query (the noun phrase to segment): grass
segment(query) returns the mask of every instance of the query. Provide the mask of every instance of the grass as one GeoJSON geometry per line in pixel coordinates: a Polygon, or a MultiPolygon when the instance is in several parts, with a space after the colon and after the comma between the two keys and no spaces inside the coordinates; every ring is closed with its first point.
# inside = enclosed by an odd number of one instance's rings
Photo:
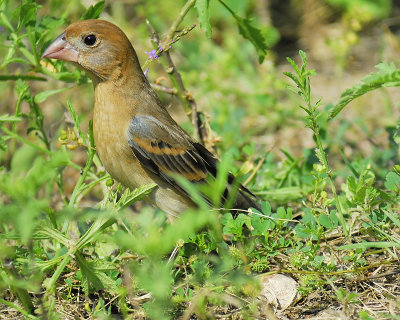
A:
{"type": "MultiPolygon", "coordinates": [[[[254,1],[179,1],[168,3],[151,1],[132,4],[100,2],[87,9],[78,0],[68,3],[52,0],[41,6],[31,0],[18,3],[0,0],[0,89],[3,99],[0,111],[0,280],[0,318],[55,319],[85,318],[102,319],[122,318],[185,319],[277,317],[283,315],[294,319],[334,309],[340,317],[367,319],[399,319],[398,261],[400,218],[399,120],[394,106],[382,98],[379,117],[371,120],[365,113],[354,113],[358,102],[364,110],[371,110],[376,106],[365,98],[400,84],[400,72],[394,61],[381,62],[374,73],[365,72],[363,80],[355,81],[342,93],[336,104],[315,93],[312,83],[320,74],[310,68],[307,54],[301,50],[284,64],[286,79],[272,53],[266,54],[267,44],[273,53],[279,32],[260,18],[253,20],[246,18],[257,13],[254,1]],[[84,73],[63,62],[39,59],[43,50],[71,21],[100,16],[115,22],[127,32],[163,101],[186,130],[203,139],[205,145],[221,154],[220,177],[229,169],[261,199],[263,212],[233,214],[205,207],[195,187],[182,183],[199,203],[199,209],[184,212],[174,223],[168,223],[164,213],[141,202],[141,198],[153,190],[154,184],[126,191],[106,173],[95,151],[91,124],[92,86],[84,73]],[[262,299],[260,277],[279,273],[293,278],[298,285],[297,297],[285,311],[262,299]],[[157,50],[163,43],[172,44],[168,52],[155,61],[147,59],[145,51],[157,50]],[[177,258],[168,261],[173,250],[177,258]],[[200,119],[202,127],[193,126],[200,119]],[[144,21],[151,17],[149,28],[144,21]],[[178,72],[167,72],[173,66],[178,72]]],[[[366,13],[375,12],[370,1],[358,1],[364,15],[340,2],[315,0],[325,11],[334,6],[342,15],[343,32],[361,38],[363,28],[376,21],[383,21],[390,13],[382,10],[392,3],[383,0],[378,16],[366,13]]],[[[344,72],[353,43],[334,42],[328,43],[335,55],[332,68],[344,72]]],[[[208,191],[219,202],[217,190],[226,183],[220,178],[208,191]]]]}

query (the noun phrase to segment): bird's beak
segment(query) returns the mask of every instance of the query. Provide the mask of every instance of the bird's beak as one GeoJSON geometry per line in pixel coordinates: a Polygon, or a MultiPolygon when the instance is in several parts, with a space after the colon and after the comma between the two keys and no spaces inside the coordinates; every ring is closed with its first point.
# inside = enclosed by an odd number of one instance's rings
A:
{"type": "Polygon", "coordinates": [[[67,42],[65,36],[65,31],[64,33],[57,37],[50,45],[45,51],[42,56],[42,58],[46,58],[57,59],[66,61],[75,62],[77,63],[79,58],[79,52],[67,42]]]}

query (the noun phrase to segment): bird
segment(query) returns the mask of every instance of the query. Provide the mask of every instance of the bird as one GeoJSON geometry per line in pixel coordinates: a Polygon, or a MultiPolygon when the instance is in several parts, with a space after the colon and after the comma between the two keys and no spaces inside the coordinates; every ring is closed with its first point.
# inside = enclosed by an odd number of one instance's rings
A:
{"type": "MultiPolygon", "coordinates": [[[[141,186],[156,183],[156,188],[143,199],[164,211],[172,220],[186,210],[197,206],[187,192],[177,181],[176,176],[181,176],[195,184],[205,184],[210,177],[214,179],[217,175],[218,159],[200,143],[193,138],[176,123],[165,108],[143,72],[135,50],[124,32],[113,23],[98,19],[89,19],[72,23],[43,52],[42,57],[67,61],[84,70],[91,79],[94,88],[93,131],[97,154],[111,177],[132,190],[141,186]]],[[[231,193],[236,193],[232,208],[238,210],[261,209],[258,201],[254,194],[242,185],[237,183],[233,175],[229,173],[223,198],[228,198],[231,193]]],[[[211,206],[211,201],[204,196],[211,206]]]]}

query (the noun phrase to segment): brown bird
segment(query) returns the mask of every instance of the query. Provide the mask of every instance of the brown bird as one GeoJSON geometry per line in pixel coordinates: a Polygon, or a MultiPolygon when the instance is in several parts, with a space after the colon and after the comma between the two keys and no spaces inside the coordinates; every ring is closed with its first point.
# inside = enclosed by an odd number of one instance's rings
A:
{"type": "MultiPolygon", "coordinates": [[[[143,73],[135,51],[123,31],[112,23],[101,20],[86,20],[71,24],[45,51],[41,57],[64,60],[72,62],[85,70],[92,80],[94,88],[94,103],[93,128],[97,152],[104,166],[111,176],[125,186],[133,189],[146,184],[157,183],[157,187],[145,200],[155,205],[168,214],[174,216],[189,208],[196,206],[184,189],[179,186],[174,179],[173,174],[179,174],[193,183],[206,183],[207,177],[216,177],[218,160],[204,146],[197,142],[175,122],[164,107],[143,73]]],[[[233,187],[234,177],[229,173],[224,198],[228,196],[229,192],[236,192],[233,208],[237,209],[260,208],[252,193],[240,185],[233,187]]]]}

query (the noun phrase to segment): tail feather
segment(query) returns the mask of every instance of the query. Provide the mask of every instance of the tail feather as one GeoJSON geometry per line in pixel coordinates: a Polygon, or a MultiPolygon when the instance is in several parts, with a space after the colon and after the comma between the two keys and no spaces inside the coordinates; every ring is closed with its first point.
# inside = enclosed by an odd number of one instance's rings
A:
{"type": "MultiPolygon", "coordinates": [[[[261,211],[261,205],[257,202],[258,198],[248,189],[244,186],[240,184],[235,183],[235,177],[230,173],[228,173],[227,186],[222,196],[222,201],[225,202],[229,199],[232,191],[235,197],[232,209],[248,210],[250,208],[254,208],[261,211]]],[[[215,178],[217,174],[217,165],[218,161],[211,152],[208,151],[204,146],[199,143],[193,143],[194,146],[204,161],[207,169],[215,178]]]]}
{"type": "Polygon", "coordinates": [[[241,190],[239,190],[234,203],[234,209],[241,209],[246,210],[250,208],[254,208],[259,211],[261,212],[262,211],[260,203],[258,203],[256,198],[253,198],[253,196],[247,194],[241,190]]]}

